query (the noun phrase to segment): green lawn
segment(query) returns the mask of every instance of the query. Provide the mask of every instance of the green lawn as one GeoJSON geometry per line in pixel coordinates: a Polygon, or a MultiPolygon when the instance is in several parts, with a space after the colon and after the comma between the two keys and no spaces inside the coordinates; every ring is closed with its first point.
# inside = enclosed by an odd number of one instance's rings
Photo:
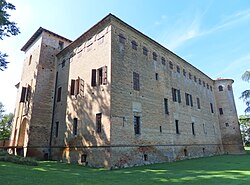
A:
{"type": "Polygon", "coordinates": [[[3,162],[0,162],[0,184],[3,185],[11,184],[16,185],[28,184],[36,185],[40,184],[53,185],[59,184],[60,185],[75,185],[92,184],[96,185],[100,184],[117,185],[122,184],[126,185],[141,184],[145,185],[164,184],[182,184],[196,185],[209,184],[216,185],[221,184],[225,185],[250,184],[250,153],[243,155],[231,155],[217,156],[199,159],[195,159],[170,163],[165,163],[146,166],[122,169],[116,170],[96,169],[75,165],[71,165],[54,162],[40,162],[38,166],[26,166],[3,162]]]}

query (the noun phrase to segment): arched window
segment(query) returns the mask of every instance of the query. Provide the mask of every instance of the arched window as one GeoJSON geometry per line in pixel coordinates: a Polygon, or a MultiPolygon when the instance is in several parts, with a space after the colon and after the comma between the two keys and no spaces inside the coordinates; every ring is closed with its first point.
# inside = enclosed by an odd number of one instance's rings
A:
{"type": "Polygon", "coordinates": [[[137,45],[136,41],[133,40],[131,43],[133,49],[136,50],[137,50],[138,43],[137,45]]]}
{"type": "Polygon", "coordinates": [[[219,85],[221,86],[218,87],[219,91],[223,91],[223,86],[219,85]]]}
{"type": "Polygon", "coordinates": [[[170,69],[173,69],[173,64],[170,60],[169,62],[169,65],[170,69]]]}
{"type": "Polygon", "coordinates": [[[123,34],[120,33],[118,36],[119,36],[119,42],[123,44],[125,44],[125,41],[126,39],[123,34]]]}
{"type": "Polygon", "coordinates": [[[228,85],[227,87],[229,92],[230,91],[232,90],[232,86],[228,85]]]}
{"type": "Polygon", "coordinates": [[[164,57],[161,58],[162,64],[162,65],[166,65],[166,61],[164,57]]]}

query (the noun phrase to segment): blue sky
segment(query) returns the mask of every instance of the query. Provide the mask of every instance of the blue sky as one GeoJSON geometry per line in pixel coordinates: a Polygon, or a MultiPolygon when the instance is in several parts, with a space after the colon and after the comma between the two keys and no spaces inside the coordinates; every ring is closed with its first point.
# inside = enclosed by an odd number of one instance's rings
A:
{"type": "Polygon", "coordinates": [[[21,77],[24,54],[20,49],[37,29],[41,26],[67,38],[73,40],[75,39],[105,16],[110,13],[115,15],[127,23],[171,50],[184,59],[202,71],[213,79],[220,77],[225,78],[233,78],[235,81],[233,86],[238,115],[244,114],[245,104],[239,99],[240,93],[246,89],[250,89],[250,84],[241,80],[241,76],[250,66],[250,0],[122,0],[77,0],[71,1],[67,0],[45,0],[41,1],[27,0],[8,0],[16,6],[16,11],[10,11],[11,19],[18,23],[21,33],[20,35],[0,40],[0,51],[8,53],[10,63],[7,70],[0,72],[0,100],[5,106],[7,112],[13,112],[15,104],[16,92],[14,85],[18,83],[21,77]]]}

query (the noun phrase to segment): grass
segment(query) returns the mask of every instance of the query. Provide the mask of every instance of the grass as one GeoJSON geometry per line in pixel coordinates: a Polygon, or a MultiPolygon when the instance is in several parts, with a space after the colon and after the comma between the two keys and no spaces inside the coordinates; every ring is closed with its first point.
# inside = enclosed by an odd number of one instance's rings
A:
{"type": "Polygon", "coordinates": [[[40,185],[38,184],[54,185],[58,184],[63,185],[65,184],[70,185],[94,185],[103,184],[114,185],[141,184],[145,185],[160,184],[172,184],[176,185],[181,184],[181,185],[190,184],[194,185],[211,184],[216,185],[220,184],[227,185],[244,185],[244,184],[248,185],[250,181],[250,147],[247,147],[247,155],[231,155],[217,156],[205,158],[174,162],[175,163],[164,163],[147,166],[137,167],[115,170],[97,169],[76,165],[72,165],[54,162],[48,162],[46,161],[40,162],[38,166],[27,166],[4,162],[0,162],[0,184],[7,185],[17,184],[20,185],[24,184],[26,185],[33,184],[40,185]]]}

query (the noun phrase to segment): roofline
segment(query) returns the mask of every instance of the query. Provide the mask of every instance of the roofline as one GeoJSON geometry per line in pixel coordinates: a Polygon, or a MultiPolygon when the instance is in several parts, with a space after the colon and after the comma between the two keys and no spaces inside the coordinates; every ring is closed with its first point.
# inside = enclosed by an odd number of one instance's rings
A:
{"type": "Polygon", "coordinates": [[[53,32],[41,27],[38,28],[38,29],[25,44],[21,49],[21,51],[24,51],[25,52],[34,41],[40,36],[42,32],[46,32],[60,38],[69,42],[73,42],[72,41],[68,39],[53,32]]]}

